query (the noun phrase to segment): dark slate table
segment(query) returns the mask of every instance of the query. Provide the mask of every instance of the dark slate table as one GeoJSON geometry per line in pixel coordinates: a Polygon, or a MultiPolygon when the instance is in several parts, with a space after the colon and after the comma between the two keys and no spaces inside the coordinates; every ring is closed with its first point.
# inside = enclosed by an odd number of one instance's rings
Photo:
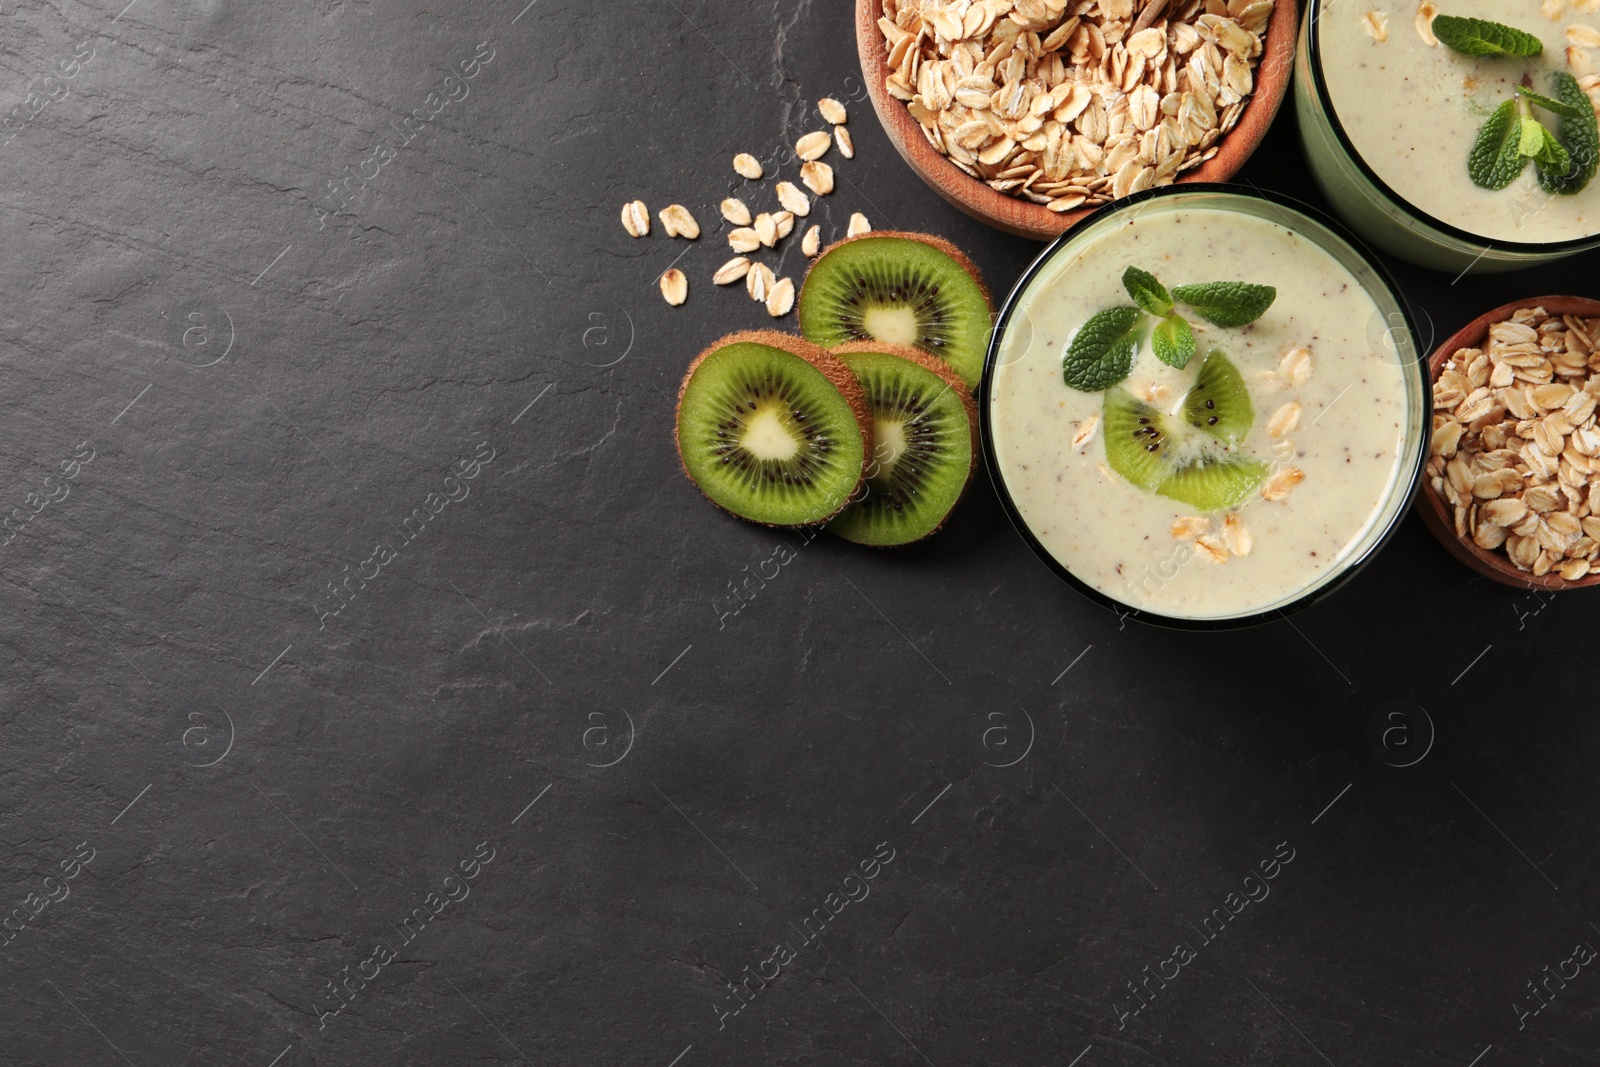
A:
{"type": "MultiPolygon", "coordinates": [[[[713,226],[734,151],[768,155],[794,140],[823,94],[847,101],[858,154],[814,216],[832,234],[858,209],[877,225],[942,232],[970,251],[1002,293],[1039,248],[961,217],[910,176],[874,122],[856,71],[848,3],[309,3],[304,0],[3,4],[4,181],[4,445],[5,593],[2,1056],[17,1065],[601,1064],[1408,1065],[1592,1064],[1600,1053],[1600,981],[1551,977],[1599,943],[1593,595],[1538,599],[1473,578],[1412,520],[1356,582],[1294,620],[1222,635],[1167,633],[1105,613],[1053,578],[1014,534],[985,483],[931,543],[891,554],[749,526],[720,515],[680,476],[670,434],[673,390],[689,357],[718,333],[770,322],[759,306],[708,281],[727,252],[713,226]],[[691,205],[709,233],[697,244],[625,236],[617,212],[632,197],[691,205]],[[654,280],[678,256],[692,281],[688,305],[668,308],[654,280]],[[735,615],[730,588],[755,571],[770,577],[735,615]]],[[[1509,277],[1449,277],[1396,266],[1429,341],[1505,298],[1595,289],[1597,255],[1509,277]]],[[[1287,111],[1242,177],[1313,199],[1287,111]]],[[[798,278],[804,260],[791,237],[780,270],[798,278]]]]}

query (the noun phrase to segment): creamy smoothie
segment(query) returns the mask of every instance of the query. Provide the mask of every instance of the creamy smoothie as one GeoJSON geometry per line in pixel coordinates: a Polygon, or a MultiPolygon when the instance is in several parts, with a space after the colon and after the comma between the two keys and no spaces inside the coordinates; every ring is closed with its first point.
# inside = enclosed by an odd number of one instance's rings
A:
{"type": "MultiPolygon", "coordinates": [[[[1526,76],[1532,89],[1551,94],[1550,71],[1565,71],[1580,79],[1600,69],[1600,47],[1583,47],[1600,41],[1600,4],[1542,4],[1537,0],[1433,0],[1439,13],[1495,21],[1535,35],[1545,47],[1539,56],[1471,57],[1423,38],[1428,19],[1419,17],[1416,0],[1318,0],[1317,57],[1335,116],[1362,161],[1401,199],[1435,221],[1490,241],[1541,243],[1572,241],[1600,234],[1600,179],[1573,195],[1551,195],[1541,188],[1531,163],[1511,185],[1498,191],[1480,188],[1469,178],[1467,161],[1479,129],[1496,106],[1513,97],[1526,76]]],[[[1561,120],[1537,109],[1533,114],[1555,133],[1561,120]]]]}
{"type": "MultiPolygon", "coordinates": [[[[994,462],[1022,522],[1052,557],[1094,590],[1134,608],[1179,619],[1216,620],[1251,615],[1284,605],[1338,573],[1379,540],[1405,503],[1404,469],[1420,457],[1421,385],[1408,333],[1397,354],[1385,334],[1397,311],[1386,291],[1382,308],[1353,272],[1303,234],[1311,220],[1252,198],[1213,192],[1157,199],[1092,223],[1056,252],[1019,295],[991,371],[988,411],[994,462]],[[1274,473],[1292,468],[1304,478],[1278,499],[1253,498],[1229,511],[1248,533],[1247,551],[1218,563],[1173,526],[1204,519],[1216,536],[1225,518],[1138,488],[1111,470],[1106,456],[1102,393],[1079,392],[1063,383],[1062,354],[1081,325],[1098,310],[1129,302],[1120,278],[1130,263],[1153,273],[1169,286],[1224,280],[1271,284],[1278,292],[1270,308],[1248,327],[1224,328],[1190,317],[1201,353],[1223,351],[1243,376],[1255,411],[1254,423],[1236,445],[1241,453],[1261,459],[1274,473]],[[1274,436],[1268,421],[1290,401],[1300,405],[1296,426],[1274,436]],[[1099,419],[1099,430],[1074,447],[1091,419],[1099,419]],[[1285,358],[1303,349],[1308,363],[1285,358]]],[[[1195,382],[1199,358],[1180,371],[1158,361],[1142,339],[1123,387],[1175,413],[1195,382]]]]}

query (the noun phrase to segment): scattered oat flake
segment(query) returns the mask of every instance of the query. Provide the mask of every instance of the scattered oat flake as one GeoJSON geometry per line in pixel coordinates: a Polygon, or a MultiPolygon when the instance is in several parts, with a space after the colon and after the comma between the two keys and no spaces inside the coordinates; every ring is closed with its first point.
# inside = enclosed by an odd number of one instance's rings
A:
{"type": "Polygon", "coordinates": [[[786,237],[792,232],[795,222],[795,217],[793,213],[785,210],[775,213],[773,217],[776,229],[776,237],[780,240],[786,237]]]}
{"type": "Polygon", "coordinates": [[[750,180],[758,180],[763,177],[763,169],[761,163],[753,156],[747,153],[739,153],[733,157],[733,168],[741,176],[750,180]]]}
{"type": "Polygon", "coordinates": [[[1249,554],[1253,547],[1253,538],[1239,514],[1235,512],[1227,514],[1223,523],[1223,538],[1230,552],[1235,556],[1243,557],[1249,554]]]}
{"type": "Polygon", "coordinates": [[[631,237],[638,238],[645,236],[650,232],[650,217],[646,206],[641,200],[634,200],[624,204],[621,213],[622,225],[631,237]]]}
{"type": "Polygon", "coordinates": [[[1199,557],[1213,563],[1221,564],[1226,563],[1229,555],[1226,544],[1215,534],[1207,534],[1200,535],[1195,541],[1195,551],[1199,557]]]}
{"type": "Polygon", "coordinates": [[[1593,48],[1600,47],[1600,30],[1592,26],[1580,23],[1571,25],[1566,29],[1564,35],[1569,44],[1587,48],[1593,48]]]}
{"type": "Polygon", "coordinates": [[[776,281],[772,286],[766,297],[765,304],[770,317],[779,318],[787,314],[792,310],[795,300],[795,288],[791,279],[786,277],[776,281]]]}
{"type": "Polygon", "coordinates": [[[713,276],[713,282],[718,285],[728,285],[745,277],[751,267],[751,261],[743,256],[735,256],[719,267],[713,276]]]}
{"type": "Polygon", "coordinates": [[[756,229],[748,227],[741,227],[730,231],[728,235],[728,242],[733,251],[740,253],[754,252],[763,245],[761,239],[756,229]]]}
{"type": "Polygon", "coordinates": [[[1312,362],[1311,353],[1306,348],[1294,348],[1283,357],[1278,370],[1279,377],[1290,386],[1297,387],[1304,384],[1309,378],[1312,372],[1312,362]]]}
{"type": "Polygon", "coordinates": [[[1210,529],[1210,521],[1202,516],[1185,516],[1177,519],[1173,522],[1170,531],[1173,537],[1182,540],[1193,540],[1210,529]]]}
{"type": "Polygon", "coordinates": [[[1375,10],[1371,10],[1362,16],[1362,29],[1378,43],[1384,43],[1387,39],[1387,19],[1385,15],[1375,10]]]}
{"type": "Polygon", "coordinates": [[[824,130],[806,134],[799,138],[795,145],[795,152],[802,160],[809,161],[819,159],[827,153],[832,143],[832,136],[829,131],[824,130]]]}
{"type": "Polygon", "coordinates": [[[801,248],[804,255],[808,257],[814,257],[820,249],[820,226],[812,225],[805,233],[802,239],[801,248]]]}
{"type": "Polygon", "coordinates": [[[752,217],[747,206],[738,198],[730,197],[721,201],[720,212],[723,218],[735,226],[747,226],[752,222],[752,217]]]}
{"type": "Polygon", "coordinates": [[[819,196],[829,195],[834,190],[834,174],[830,165],[820,161],[806,161],[801,168],[801,180],[812,192],[819,196]]]}
{"type": "Polygon", "coordinates": [[[692,240],[697,239],[701,232],[698,223],[686,208],[678,204],[672,204],[660,211],[659,216],[665,232],[671,237],[682,237],[692,240]]]}
{"type": "Polygon", "coordinates": [[[754,221],[754,231],[758,237],[760,244],[766,247],[772,247],[777,239],[777,226],[776,221],[770,213],[762,213],[757,215],[754,221]]]}
{"type": "Polygon", "coordinates": [[[681,305],[686,301],[688,290],[688,279],[682,271],[676,268],[670,268],[660,277],[660,288],[663,296],[669,304],[675,306],[681,305]]]}
{"type": "Polygon", "coordinates": [[[1431,28],[1432,20],[1438,12],[1437,7],[1428,0],[1424,0],[1419,5],[1414,21],[1416,31],[1425,44],[1431,47],[1436,47],[1438,42],[1431,28]]]}
{"type": "Polygon", "coordinates": [[[858,212],[851,214],[847,229],[847,236],[854,237],[871,231],[872,227],[864,214],[858,212]]]}
{"type": "Polygon", "coordinates": [[[835,126],[833,136],[840,154],[847,159],[853,159],[855,154],[852,138],[847,127],[841,126],[835,126]]]}
{"type": "Polygon", "coordinates": [[[1071,440],[1071,448],[1075,450],[1083,447],[1094,438],[1100,422],[1100,415],[1093,413],[1078,424],[1077,428],[1071,440]]]}
{"type": "Polygon", "coordinates": [[[1305,477],[1304,472],[1292,466],[1283,468],[1269,477],[1262,488],[1262,499],[1269,501],[1277,501],[1286,498],[1305,477]]]}
{"type": "Polygon", "coordinates": [[[818,101],[818,110],[822,117],[829,123],[837,126],[844,124],[847,120],[847,111],[843,104],[829,96],[818,101]]]}
{"type": "Polygon", "coordinates": [[[794,215],[803,217],[808,215],[811,209],[810,198],[796,186],[792,183],[787,181],[779,181],[775,187],[775,192],[782,207],[794,215]]]}
{"type": "Polygon", "coordinates": [[[1278,408],[1268,420],[1267,428],[1270,436],[1280,438],[1294,431],[1298,426],[1302,410],[1301,404],[1295,401],[1289,401],[1278,408]]]}
{"type": "Polygon", "coordinates": [[[753,263],[745,277],[748,296],[754,301],[764,303],[775,282],[774,272],[769,267],[761,263],[753,263]]]}

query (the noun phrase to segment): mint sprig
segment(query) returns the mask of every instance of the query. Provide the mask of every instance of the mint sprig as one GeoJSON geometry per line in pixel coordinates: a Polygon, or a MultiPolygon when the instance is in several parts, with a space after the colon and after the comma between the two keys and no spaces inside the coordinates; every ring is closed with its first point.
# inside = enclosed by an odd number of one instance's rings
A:
{"type": "Polygon", "coordinates": [[[1125,271],[1122,280],[1124,287],[1136,304],[1145,311],[1159,318],[1164,318],[1172,313],[1173,309],[1172,299],[1167,290],[1154,275],[1135,266],[1130,265],[1125,271]]]}
{"type": "MultiPolygon", "coordinates": [[[[1526,92],[1500,104],[1480,130],[1469,158],[1469,175],[1475,184],[1490,191],[1506,188],[1520,175],[1530,159],[1538,166],[1541,184],[1550,192],[1577,191],[1594,175],[1595,148],[1600,146],[1600,136],[1595,136],[1594,111],[1589,107],[1586,123],[1582,111],[1567,100],[1545,98],[1536,93],[1526,92]],[[1544,107],[1541,100],[1578,113],[1578,118],[1562,118],[1563,134],[1571,133],[1573,144],[1571,148],[1531,115],[1530,101],[1544,107]]],[[[1587,98],[1570,74],[1566,76],[1587,108],[1587,98]]],[[[1565,94],[1568,88],[1558,80],[1557,91],[1565,94]]]]}
{"type": "Polygon", "coordinates": [[[1432,32],[1439,41],[1456,52],[1471,56],[1503,55],[1530,56],[1541,54],[1543,47],[1540,39],[1529,33],[1489,20],[1442,15],[1436,15],[1431,24],[1432,32]]]}
{"type": "Polygon", "coordinates": [[[1221,327],[1236,327],[1246,325],[1260,317],[1275,300],[1276,292],[1275,287],[1241,282],[1214,282],[1180,286],[1173,288],[1173,296],[1180,302],[1192,308],[1203,319],[1221,327]]]}
{"type": "Polygon", "coordinates": [[[1130,264],[1122,275],[1123,286],[1138,306],[1120,305],[1093,314],[1074,335],[1063,358],[1063,379],[1068,386],[1084,392],[1102,391],[1124,380],[1130,372],[1142,325],[1147,316],[1157,320],[1148,339],[1153,353],[1162,362],[1177,369],[1184,369],[1196,353],[1196,339],[1188,320],[1175,309],[1175,303],[1184,303],[1205,320],[1224,327],[1243,326],[1258,319],[1272,304],[1277,293],[1274,287],[1241,282],[1216,282],[1178,286],[1169,292],[1152,273],[1130,264]]]}
{"type": "Polygon", "coordinates": [[[1094,392],[1109,388],[1127,377],[1137,343],[1135,331],[1142,317],[1137,307],[1119,306],[1096,312],[1080,329],[1071,342],[1063,362],[1063,378],[1069,387],[1085,392],[1094,392]]]}

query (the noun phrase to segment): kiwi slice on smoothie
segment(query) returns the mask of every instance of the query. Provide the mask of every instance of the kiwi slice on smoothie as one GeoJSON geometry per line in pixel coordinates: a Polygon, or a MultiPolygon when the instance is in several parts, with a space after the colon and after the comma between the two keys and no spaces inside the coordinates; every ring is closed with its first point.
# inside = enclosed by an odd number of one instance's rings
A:
{"type": "Polygon", "coordinates": [[[964,381],[942,362],[916,349],[870,342],[858,342],[832,349],[861,380],[873,420],[873,448],[861,494],[829,524],[829,530],[848,540],[872,546],[902,545],[925,538],[939,529],[962,496],[970,480],[977,457],[977,409],[964,381]]]}
{"type": "Polygon", "coordinates": [[[1235,365],[1220,350],[1212,349],[1201,363],[1195,382],[1184,399],[1183,417],[1193,427],[1225,443],[1237,443],[1247,435],[1254,422],[1255,414],[1246,383],[1235,365]]]}
{"type": "Polygon", "coordinates": [[[1120,385],[1106,391],[1104,405],[1104,431],[1107,462],[1114,471],[1139,488],[1186,504],[1204,513],[1237,506],[1251,496],[1268,474],[1268,466],[1236,449],[1254,422],[1254,411],[1243,376],[1222,352],[1213,349],[1206,357],[1177,417],[1140,399],[1120,385]]]}
{"type": "Polygon", "coordinates": [[[838,242],[825,250],[808,271],[798,298],[798,316],[802,333],[812,342],[830,347],[853,342],[868,341],[917,348],[947,362],[971,389],[979,383],[993,314],[992,300],[975,265],[958,248],[939,237],[916,233],[874,231],[838,242]]]}
{"type": "Polygon", "coordinates": [[[844,508],[862,481],[870,448],[871,419],[862,385],[840,359],[800,338],[772,331],[748,331],[725,336],[701,353],[689,367],[679,392],[675,437],[684,472],[713,503],[742,518],[777,527],[824,522],[844,508]]]}

